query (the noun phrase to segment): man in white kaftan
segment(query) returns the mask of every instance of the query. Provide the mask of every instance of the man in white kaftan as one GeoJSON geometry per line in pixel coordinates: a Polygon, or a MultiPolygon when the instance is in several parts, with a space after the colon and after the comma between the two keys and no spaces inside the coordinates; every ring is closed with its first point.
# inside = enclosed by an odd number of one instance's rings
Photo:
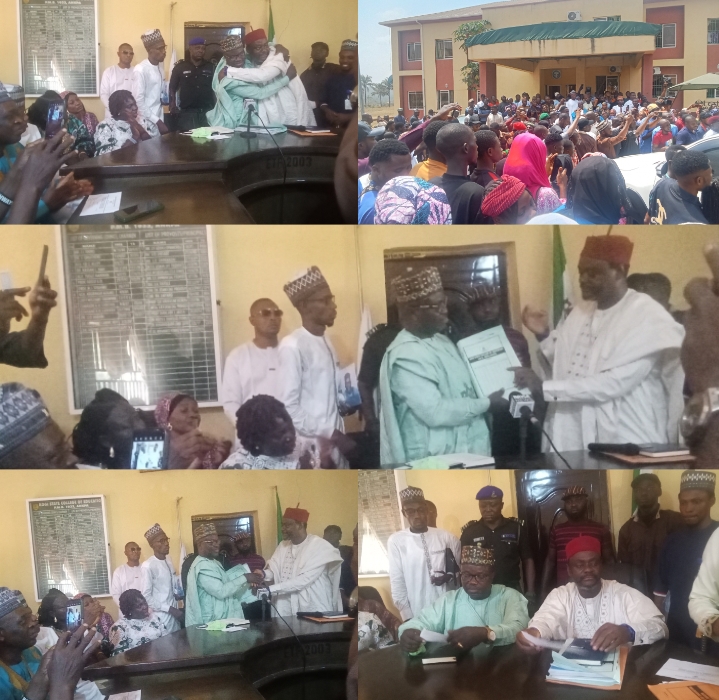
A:
{"type": "MultiPolygon", "coordinates": [[[[288,51],[282,46],[268,46],[266,33],[262,28],[247,34],[243,39],[247,50],[245,68],[227,67],[227,77],[248,83],[265,84],[286,75],[291,64],[288,51]],[[257,45],[264,47],[264,51],[253,53],[253,49],[257,45]]],[[[287,85],[274,94],[259,101],[257,107],[260,116],[265,125],[273,124],[315,126],[316,122],[304,85],[296,74],[287,85]]]]}
{"type": "Polygon", "coordinates": [[[120,609],[119,602],[120,595],[127,590],[132,589],[142,591],[142,569],[140,565],[141,548],[136,542],[128,542],[125,546],[124,553],[128,561],[114,570],[112,577],[110,592],[118,608],[119,616],[122,617],[122,613],[120,609]]]}
{"type": "Polygon", "coordinates": [[[226,358],[222,382],[222,400],[225,413],[234,428],[236,424],[236,414],[241,405],[254,396],[261,394],[279,398],[281,393],[279,345],[278,336],[281,328],[282,312],[271,299],[257,299],[250,308],[250,323],[254,327],[255,335],[254,339],[233,349],[226,358]]]}
{"type": "Polygon", "coordinates": [[[106,121],[112,118],[109,108],[109,98],[115,91],[122,90],[132,92],[133,84],[134,71],[131,64],[134,56],[133,47],[125,42],[119,46],[117,54],[119,59],[119,63],[110,66],[102,73],[100,88],[100,97],[105,109],[105,115],[104,120],[106,121]]]}
{"type": "Polygon", "coordinates": [[[323,538],[307,533],[308,511],[298,508],[286,508],[282,521],[282,541],[266,564],[264,574],[265,581],[277,613],[273,610],[272,615],[293,616],[299,611],[308,612],[342,611],[342,602],[339,588],[342,560],[339,551],[323,538]]]}
{"type": "Polygon", "coordinates": [[[668,629],[662,614],[650,599],[635,589],[618,582],[601,578],[601,544],[595,537],[581,536],[567,543],[568,570],[570,583],[552,590],[529,623],[528,629],[518,633],[516,639],[518,648],[528,653],[534,653],[538,650],[525,635],[551,640],[564,640],[570,638],[591,639],[593,648],[604,651],[612,651],[622,644],[646,645],[668,637],[668,629]]]}
{"type": "Polygon", "coordinates": [[[699,571],[693,585],[689,599],[688,608],[690,616],[704,636],[710,637],[715,641],[719,641],[719,528],[710,537],[704,550],[699,571]]]}
{"type": "Polygon", "coordinates": [[[337,313],[337,307],[329,285],[317,266],[299,272],[283,289],[302,317],[302,326],[284,338],[279,345],[281,372],[281,393],[278,399],[283,402],[292,420],[300,440],[314,448],[317,467],[322,459],[330,459],[337,468],[346,468],[348,464],[341,452],[349,450],[348,440],[344,435],[344,426],[338,407],[337,377],[339,366],[336,352],[326,333],[327,328],[333,326],[337,313]]]}
{"type": "Polygon", "coordinates": [[[139,114],[153,123],[163,122],[163,114],[162,97],[167,85],[164,70],[164,60],[166,56],[166,44],[158,29],[144,33],[141,38],[148,55],[149,56],[134,67],[132,90],[133,96],[137,104],[139,114]]]}
{"type": "Polygon", "coordinates": [[[460,559],[461,544],[458,538],[446,531],[428,526],[428,512],[425,498],[421,489],[410,487],[400,492],[403,514],[409,523],[409,528],[393,533],[388,539],[388,552],[391,592],[393,601],[399,612],[403,621],[409,620],[446,593],[456,589],[456,573],[460,559]]]}
{"type": "Polygon", "coordinates": [[[178,631],[183,614],[178,608],[175,592],[179,580],[169,555],[169,539],[160,526],[156,523],[144,535],[155,553],[142,564],[143,585],[141,591],[149,606],[155,613],[164,626],[167,634],[178,631]]]}
{"type": "Polygon", "coordinates": [[[573,308],[564,322],[550,335],[545,313],[525,308],[523,315],[524,324],[538,337],[544,355],[551,367],[551,378],[542,382],[531,369],[516,369],[517,387],[529,387],[536,396],[547,403],[545,428],[559,451],[584,450],[589,443],[676,443],[679,439],[679,421],[683,407],[684,374],[680,362],[680,349],[684,335],[683,329],[660,304],[647,295],[627,289],[626,280],[633,244],[623,236],[588,237],[579,261],[579,277],[584,301],[573,308]]]}

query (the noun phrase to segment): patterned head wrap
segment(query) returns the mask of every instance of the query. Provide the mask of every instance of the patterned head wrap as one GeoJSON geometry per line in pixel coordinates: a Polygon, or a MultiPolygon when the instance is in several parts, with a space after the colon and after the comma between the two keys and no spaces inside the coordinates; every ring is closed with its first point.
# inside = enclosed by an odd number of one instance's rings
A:
{"type": "Polygon", "coordinates": [[[494,566],[495,562],[494,550],[472,545],[474,546],[463,546],[461,550],[461,564],[480,565],[494,566]]]}
{"type": "Polygon", "coordinates": [[[236,34],[231,34],[223,38],[220,42],[220,47],[223,53],[227,53],[243,47],[244,45],[243,41],[241,36],[236,34]]]}
{"type": "Polygon", "coordinates": [[[0,618],[4,617],[18,608],[27,604],[21,592],[17,590],[12,590],[6,587],[0,587],[0,618]]]}
{"type": "Polygon", "coordinates": [[[309,297],[314,290],[321,287],[329,288],[329,285],[318,267],[313,266],[297,273],[283,288],[288,297],[293,305],[309,297]]]}
{"type": "Polygon", "coordinates": [[[688,470],[682,473],[680,481],[680,491],[691,490],[704,490],[714,494],[716,481],[716,476],[713,472],[688,470]]]}
{"type": "Polygon", "coordinates": [[[583,486],[575,485],[571,485],[566,491],[562,497],[562,500],[566,500],[571,497],[576,496],[589,496],[583,486]]]}
{"type": "Polygon", "coordinates": [[[414,487],[409,487],[402,490],[399,493],[400,500],[402,504],[409,502],[424,502],[425,498],[422,489],[414,487]]]}
{"type": "Polygon", "coordinates": [[[424,180],[410,176],[402,176],[391,179],[380,191],[375,202],[375,222],[382,224],[451,224],[451,208],[445,191],[424,180]]]}
{"type": "Polygon", "coordinates": [[[155,410],[155,417],[157,426],[163,430],[171,430],[169,420],[172,413],[182,399],[187,398],[194,398],[186,394],[176,392],[172,392],[158,399],[155,410]]]}
{"type": "Polygon", "coordinates": [[[0,385],[0,459],[4,458],[17,448],[32,439],[51,423],[50,416],[39,393],[18,383],[8,383],[0,385]]]}
{"type": "Polygon", "coordinates": [[[500,182],[485,194],[481,207],[483,215],[491,217],[498,217],[505,211],[519,200],[526,188],[525,184],[517,178],[510,175],[503,175],[500,182]]]}
{"type": "Polygon", "coordinates": [[[151,545],[152,540],[156,538],[159,534],[165,534],[163,530],[159,524],[155,523],[154,525],[145,532],[144,536],[151,545]]]}
{"type": "Polygon", "coordinates": [[[199,541],[208,536],[217,534],[216,528],[214,524],[210,522],[201,522],[194,527],[193,532],[195,539],[199,541]]]}
{"type": "Polygon", "coordinates": [[[424,269],[414,274],[394,277],[391,281],[391,287],[395,300],[399,303],[405,303],[418,300],[426,297],[438,291],[443,291],[443,286],[441,277],[437,268],[432,266],[424,269]]]}
{"type": "Polygon", "coordinates": [[[247,540],[251,539],[252,536],[251,533],[245,531],[241,531],[234,535],[232,539],[236,541],[247,540]]]}
{"type": "Polygon", "coordinates": [[[350,39],[347,39],[342,42],[341,46],[341,50],[346,51],[351,51],[358,52],[358,42],[350,39]]]}
{"type": "Polygon", "coordinates": [[[166,43],[159,29],[155,29],[153,30],[149,30],[141,35],[141,39],[146,49],[156,47],[165,46],[166,43]]]}

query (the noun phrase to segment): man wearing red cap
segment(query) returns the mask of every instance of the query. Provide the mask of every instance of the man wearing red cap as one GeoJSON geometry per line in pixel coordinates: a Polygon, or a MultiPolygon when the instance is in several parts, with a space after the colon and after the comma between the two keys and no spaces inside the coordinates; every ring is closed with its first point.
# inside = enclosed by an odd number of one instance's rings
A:
{"type": "Polygon", "coordinates": [[[593,649],[609,652],[624,644],[640,645],[651,644],[669,635],[663,616],[650,599],[635,589],[615,581],[601,579],[602,566],[601,543],[595,538],[581,535],[567,544],[567,567],[570,583],[552,590],[530,622],[528,629],[519,632],[516,637],[518,649],[529,654],[539,653],[540,649],[532,643],[532,637],[550,640],[565,640],[569,638],[591,639],[593,649]]]}
{"type": "Polygon", "coordinates": [[[268,561],[264,573],[265,581],[277,613],[282,616],[294,616],[298,612],[332,611],[343,610],[339,588],[342,560],[339,550],[321,537],[307,533],[308,511],[298,508],[286,508],[282,521],[282,541],[268,561]]]}
{"type": "Polygon", "coordinates": [[[683,407],[683,375],[679,354],[684,334],[683,329],[662,306],[647,295],[627,288],[627,277],[634,243],[624,236],[596,236],[587,238],[578,266],[583,302],[575,306],[564,321],[550,334],[547,313],[527,306],[523,312],[523,323],[534,333],[551,368],[551,379],[543,381],[530,369],[515,369],[517,387],[529,387],[538,401],[548,404],[545,428],[559,451],[584,450],[589,443],[674,443],[678,441],[678,426],[683,407]]]}

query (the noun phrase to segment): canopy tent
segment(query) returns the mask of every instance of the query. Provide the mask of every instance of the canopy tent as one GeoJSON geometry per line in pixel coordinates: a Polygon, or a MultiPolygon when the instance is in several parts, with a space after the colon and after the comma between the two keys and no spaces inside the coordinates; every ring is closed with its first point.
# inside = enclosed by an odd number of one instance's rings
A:
{"type": "Polygon", "coordinates": [[[719,74],[713,73],[708,73],[675,85],[670,86],[670,90],[700,90],[719,89],[719,74]]]}
{"type": "Polygon", "coordinates": [[[551,22],[529,25],[510,27],[487,31],[469,38],[466,43],[467,46],[496,44],[510,42],[612,37],[617,36],[640,36],[645,35],[656,36],[661,30],[661,25],[634,21],[626,21],[596,22],[551,22]]]}

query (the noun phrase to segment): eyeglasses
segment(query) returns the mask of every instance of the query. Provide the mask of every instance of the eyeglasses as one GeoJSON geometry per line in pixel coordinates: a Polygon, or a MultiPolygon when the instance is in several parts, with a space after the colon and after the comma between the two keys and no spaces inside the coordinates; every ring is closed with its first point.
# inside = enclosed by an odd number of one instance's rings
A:
{"type": "Polygon", "coordinates": [[[490,574],[486,573],[476,574],[470,574],[462,570],[461,575],[462,581],[465,582],[475,581],[479,583],[486,580],[490,578],[490,574]]]}
{"type": "Polygon", "coordinates": [[[279,309],[262,309],[259,313],[261,317],[267,318],[272,317],[279,318],[283,318],[283,311],[279,309]]]}

